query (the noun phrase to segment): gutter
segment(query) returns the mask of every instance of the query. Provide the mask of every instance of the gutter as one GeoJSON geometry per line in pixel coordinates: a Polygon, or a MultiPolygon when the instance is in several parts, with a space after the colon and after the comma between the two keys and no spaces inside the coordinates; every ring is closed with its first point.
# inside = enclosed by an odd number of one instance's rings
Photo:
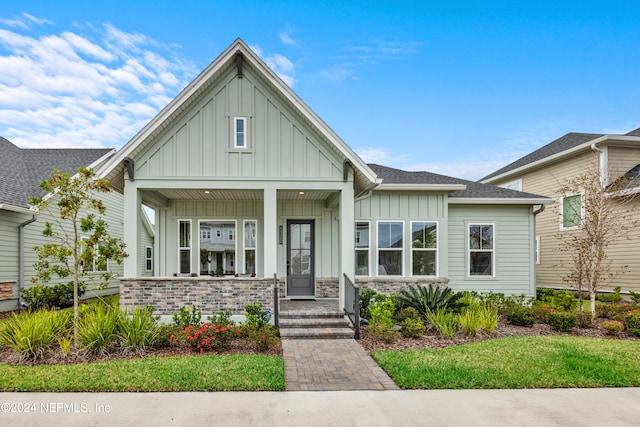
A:
{"type": "Polygon", "coordinates": [[[24,280],[24,227],[36,221],[37,219],[35,213],[30,220],[25,221],[18,226],[19,236],[19,261],[18,259],[19,267],[18,294],[18,310],[22,307],[22,303],[21,292],[23,286],[24,280]]]}
{"type": "Polygon", "coordinates": [[[543,203],[540,207],[540,208],[533,212],[533,215],[534,217],[541,213],[545,210],[546,205],[544,204],[543,203]]]}

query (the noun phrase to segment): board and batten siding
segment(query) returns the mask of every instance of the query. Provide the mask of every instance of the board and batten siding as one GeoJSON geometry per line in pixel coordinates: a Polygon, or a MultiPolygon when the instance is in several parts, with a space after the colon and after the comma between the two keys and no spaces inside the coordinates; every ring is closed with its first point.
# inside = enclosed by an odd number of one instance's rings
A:
{"type": "Polygon", "coordinates": [[[136,178],[195,177],[251,179],[263,178],[282,179],[317,179],[342,180],[342,161],[339,155],[288,106],[250,68],[246,67],[243,78],[237,79],[235,69],[231,69],[218,83],[199,95],[198,100],[182,113],[180,117],[155,137],[156,141],[136,156],[136,178]],[[247,117],[247,148],[233,148],[234,117],[247,117]]]}
{"type": "Polygon", "coordinates": [[[412,221],[438,221],[438,277],[447,277],[448,266],[446,261],[448,244],[447,225],[448,221],[447,208],[447,195],[442,193],[407,191],[374,191],[371,196],[355,201],[354,217],[357,222],[370,221],[370,258],[371,272],[377,276],[377,229],[376,225],[378,221],[400,221],[404,223],[404,234],[403,238],[404,248],[403,277],[411,277],[411,230],[410,225],[412,221]]]}
{"type": "MultiPolygon", "coordinates": [[[[199,264],[198,223],[202,220],[231,220],[236,222],[236,265],[244,266],[244,255],[241,250],[244,236],[243,220],[256,220],[258,225],[257,236],[258,240],[257,257],[258,277],[265,274],[262,270],[264,250],[275,250],[263,247],[264,222],[262,201],[234,201],[230,200],[210,201],[194,201],[179,200],[170,202],[169,210],[159,210],[156,215],[156,220],[161,228],[156,237],[160,256],[156,266],[158,276],[171,276],[178,271],[178,220],[192,220],[192,272],[199,264]]],[[[276,271],[279,277],[286,276],[286,265],[287,219],[313,219],[315,223],[315,269],[316,277],[338,277],[339,248],[338,221],[334,218],[338,216],[338,209],[327,209],[324,201],[296,201],[278,200],[278,227],[283,227],[282,242],[276,249],[278,253],[276,271]]],[[[238,273],[243,273],[240,268],[238,267],[238,273]]]]}
{"type": "Polygon", "coordinates": [[[535,297],[535,284],[534,261],[535,252],[534,223],[531,206],[519,205],[481,205],[449,204],[449,255],[448,259],[449,269],[449,286],[456,291],[466,290],[471,291],[500,293],[517,295],[524,294],[528,297],[535,297]],[[468,273],[468,226],[470,224],[494,224],[495,264],[495,277],[470,277],[468,273]]]}

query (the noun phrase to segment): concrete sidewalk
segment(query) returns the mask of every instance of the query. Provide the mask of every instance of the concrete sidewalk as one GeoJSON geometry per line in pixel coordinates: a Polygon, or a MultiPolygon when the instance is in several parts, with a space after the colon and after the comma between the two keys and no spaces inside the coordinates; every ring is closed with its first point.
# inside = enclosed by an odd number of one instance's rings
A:
{"type": "Polygon", "coordinates": [[[482,390],[366,391],[315,392],[152,393],[0,393],[0,425],[13,426],[158,426],[374,426],[585,426],[635,426],[640,418],[640,388],[620,389],[482,390]]]}

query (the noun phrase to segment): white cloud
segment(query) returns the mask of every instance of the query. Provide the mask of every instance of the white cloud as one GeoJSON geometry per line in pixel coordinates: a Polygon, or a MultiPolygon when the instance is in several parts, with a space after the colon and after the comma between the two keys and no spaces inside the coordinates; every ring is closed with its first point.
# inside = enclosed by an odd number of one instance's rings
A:
{"type": "Polygon", "coordinates": [[[256,45],[249,46],[272,70],[275,73],[290,87],[294,87],[296,80],[293,75],[295,74],[295,66],[288,58],[283,55],[277,53],[269,55],[264,54],[264,53],[260,47],[256,45]]]}
{"type": "Polygon", "coordinates": [[[98,29],[85,26],[77,27],[72,31],[35,35],[29,29],[29,23],[44,24],[50,21],[25,15],[20,19],[26,26],[0,21],[0,51],[0,134],[21,147],[119,147],[126,142],[182,89],[198,71],[192,64],[177,56],[174,46],[163,46],[143,34],[123,32],[109,23],[98,29]]]}
{"type": "Polygon", "coordinates": [[[293,39],[292,34],[292,30],[286,30],[279,33],[278,36],[282,43],[289,46],[295,46],[298,44],[297,41],[293,39]]]}

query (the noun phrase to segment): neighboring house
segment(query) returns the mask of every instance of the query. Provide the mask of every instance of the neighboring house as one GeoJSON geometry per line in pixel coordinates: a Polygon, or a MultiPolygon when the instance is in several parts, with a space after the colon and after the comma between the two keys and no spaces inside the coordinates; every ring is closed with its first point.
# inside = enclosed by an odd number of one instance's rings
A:
{"type": "MultiPolygon", "coordinates": [[[[29,201],[32,196],[44,197],[45,193],[39,186],[41,182],[50,177],[55,167],[62,172],[74,173],[80,166],[96,168],[116,152],[111,149],[21,149],[0,136],[0,312],[19,308],[20,289],[32,287],[31,278],[36,274],[33,265],[38,259],[32,247],[45,243],[45,239],[42,235],[45,221],[53,219],[50,207],[41,212],[32,209],[29,201]]],[[[114,236],[123,237],[123,196],[116,192],[100,195],[107,208],[106,220],[109,225],[109,233],[114,236]]],[[[121,276],[123,265],[109,264],[107,268],[121,276]]],[[[118,280],[114,278],[106,292],[112,293],[118,290],[118,280]]],[[[55,206],[57,196],[53,195],[49,204],[55,206]]],[[[143,228],[140,235],[147,236],[143,228]]],[[[52,284],[57,283],[62,280],[53,280],[52,284]]],[[[153,241],[151,237],[149,245],[153,246],[153,241]]]]}
{"type": "Polygon", "coordinates": [[[125,198],[125,238],[129,252],[121,285],[122,307],[154,305],[158,314],[168,314],[192,303],[205,313],[229,310],[242,314],[246,303],[259,301],[272,309],[274,283],[278,283],[281,298],[339,298],[343,307],[347,280],[386,292],[401,290],[410,284],[448,283],[452,288],[534,295],[534,209],[550,200],[538,196],[424,172],[408,172],[363,162],[242,40],[236,40],[105,165],[101,172],[125,198]],[[155,266],[153,278],[141,278],[140,204],[155,208],[155,266]],[[219,269],[229,276],[211,277],[219,269]]]}
{"type": "MultiPolygon", "coordinates": [[[[596,165],[603,185],[608,185],[620,177],[632,175],[637,186],[637,174],[640,167],[640,128],[623,135],[570,133],[554,141],[483,178],[480,182],[553,197],[554,202],[542,213],[536,216],[537,242],[539,249],[537,260],[537,286],[559,288],[571,286],[564,279],[567,273],[567,266],[571,264],[569,254],[562,252],[560,244],[563,235],[573,233],[583,214],[581,194],[562,195],[559,188],[570,179],[586,173],[591,165],[596,165]],[[568,215],[571,211],[577,215],[568,215]]],[[[614,270],[620,271],[627,270],[611,283],[611,287],[620,286],[626,290],[640,291],[640,231],[636,228],[629,231],[628,239],[621,239],[610,246],[607,253],[614,270]]],[[[636,218],[640,220],[640,211],[636,208],[638,201],[619,206],[622,211],[632,207],[636,218]]]]}

